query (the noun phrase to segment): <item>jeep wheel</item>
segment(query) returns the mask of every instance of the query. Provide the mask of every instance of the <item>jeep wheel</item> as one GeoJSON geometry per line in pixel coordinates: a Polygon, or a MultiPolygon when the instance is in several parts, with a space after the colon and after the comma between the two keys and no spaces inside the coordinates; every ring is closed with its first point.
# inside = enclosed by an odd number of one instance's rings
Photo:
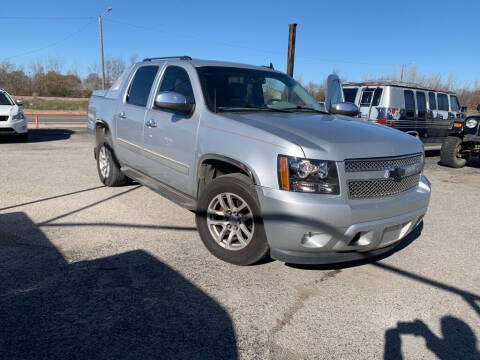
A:
{"type": "Polygon", "coordinates": [[[256,263],[267,256],[269,249],[261,217],[260,208],[255,189],[248,177],[242,174],[230,174],[216,178],[206,186],[200,195],[196,216],[197,227],[201,238],[208,250],[216,257],[227,262],[239,265],[248,265],[256,263]]]}
{"type": "Polygon", "coordinates": [[[467,162],[467,157],[462,156],[461,152],[463,148],[463,142],[461,138],[454,136],[447,136],[442,144],[440,157],[441,159],[441,163],[447,166],[455,168],[460,168],[465,166],[467,162]]]}
{"type": "Polygon", "coordinates": [[[97,160],[97,168],[99,176],[101,182],[107,186],[112,187],[122,186],[128,184],[128,178],[121,172],[120,167],[114,156],[112,151],[108,144],[104,143],[100,147],[98,151],[97,160]]]}

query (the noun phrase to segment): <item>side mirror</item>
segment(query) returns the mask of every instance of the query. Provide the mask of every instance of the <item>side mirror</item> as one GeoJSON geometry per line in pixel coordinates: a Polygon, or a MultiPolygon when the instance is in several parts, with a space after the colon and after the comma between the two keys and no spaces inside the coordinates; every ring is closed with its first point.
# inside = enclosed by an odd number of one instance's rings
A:
{"type": "Polygon", "coordinates": [[[19,106],[23,106],[23,101],[21,100],[16,100],[16,104],[19,106]]]}
{"type": "Polygon", "coordinates": [[[332,105],[330,109],[330,113],[354,117],[358,115],[360,111],[358,106],[356,104],[349,102],[344,102],[332,105]]]}
{"type": "Polygon", "coordinates": [[[479,111],[480,113],[480,104],[478,104],[477,107],[477,111],[479,111]]]}
{"type": "Polygon", "coordinates": [[[334,74],[330,74],[327,79],[326,86],[325,105],[326,111],[330,112],[333,105],[339,104],[344,102],[344,97],[341,82],[338,76],[334,74]]]}
{"type": "Polygon", "coordinates": [[[154,102],[154,107],[161,109],[184,114],[189,114],[193,108],[193,104],[187,103],[186,97],[182,94],[176,92],[170,91],[162,92],[156,95],[154,102]]]}

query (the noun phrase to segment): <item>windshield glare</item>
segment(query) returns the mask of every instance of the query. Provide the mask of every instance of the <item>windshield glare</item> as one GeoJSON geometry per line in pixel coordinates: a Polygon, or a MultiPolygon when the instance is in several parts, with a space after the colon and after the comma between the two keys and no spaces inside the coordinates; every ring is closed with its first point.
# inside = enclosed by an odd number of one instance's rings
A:
{"type": "Polygon", "coordinates": [[[304,89],[296,81],[281,73],[241,68],[225,67],[198,67],[198,71],[207,104],[211,111],[250,111],[275,110],[312,111],[304,108],[309,108],[319,111],[324,111],[324,107],[320,104],[304,89]]]}

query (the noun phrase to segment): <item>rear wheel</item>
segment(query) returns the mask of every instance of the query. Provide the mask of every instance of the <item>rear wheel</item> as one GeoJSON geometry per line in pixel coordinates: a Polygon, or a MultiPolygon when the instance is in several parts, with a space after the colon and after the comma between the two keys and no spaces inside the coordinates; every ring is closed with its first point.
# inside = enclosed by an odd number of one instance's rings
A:
{"type": "Polygon", "coordinates": [[[107,186],[112,187],[122,186],[128,184],[128,178],[121,172],[119,164],[114,156],[113,151],[107,143],[102,143],[98,151],[97,160],[97,168],[99,176],[101,182],[107,186]]]}
{"type": "Polygon", "coordinates": [[[218,258],[227,262],[239,265],[248,265],[256,263],[267,256],[269,249],[261,217],[260,208],[255,189],[249,178],[242,174],[230,174],[216,178],[206,186],[200,195],[196,217],[197,226],[201,239],[209,251],[218,258]]]}
{"type": "Polygon", "coordinates": [[[447,166],[455,168],[460,168],[465,166],[467,162],[468,157],[462,154],[463,146],[463,142],[461,138],[454,136],[447,136],[442,145],[440,157],[441,157],[441,163],[447,166]]]}

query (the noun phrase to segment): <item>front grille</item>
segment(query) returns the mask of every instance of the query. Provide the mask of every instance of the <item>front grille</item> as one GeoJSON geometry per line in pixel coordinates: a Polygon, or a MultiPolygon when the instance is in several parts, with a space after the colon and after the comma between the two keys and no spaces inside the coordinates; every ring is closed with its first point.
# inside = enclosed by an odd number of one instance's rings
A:
{"type": "Polygon", "coordinates": [[[422,162],[422,154],[415,154],[402,157],[394,158],[363,159],[357,159],[345,160],[345,171],[349,172],[378,171],[392,169],[405,166],[416,164],[422,162]]]}
{"type": "Polygon", "coordinates": [[[398,181],[391,179],[361,180],[353,180],[347,181],[348,185],[349,195],[350,198],[373,198],[391,196],[404,192],[417,186],[420,179],[421,174],[417,174],[405,177],[398,181]]]}
{"type": "Polygon", "coordinates": [[[7,121],[9,117],[7,116],[0,116],[0,121],[7,121]]]}

